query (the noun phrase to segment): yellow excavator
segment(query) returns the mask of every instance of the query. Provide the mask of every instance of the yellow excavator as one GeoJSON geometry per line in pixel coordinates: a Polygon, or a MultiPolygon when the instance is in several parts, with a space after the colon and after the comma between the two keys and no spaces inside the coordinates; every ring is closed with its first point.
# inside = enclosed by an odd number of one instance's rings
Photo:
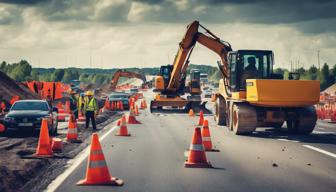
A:
{"type": "Polygon", "coordinates": [[[115,90],[120,78],[120,77],[135,78],[139,79],[143,81],[142,85],[143,89],[147,84],[149,87],[150,83],[146,81],[146,76],[142,74],[134,72],[118,69],[113,75],[112,78],[110,85],[110,89],[113,90],[115,90]]]}
{"type": "Polygon", "coordinates": [[[317,118],[314,104],[319,103],[320,82],[313,80],[284,80],[283,76],[278,74],[273,74],[274,57],[273,52],[269,50],[239,50],[233,51],[230,44],[222,40],[198,22],[194,21],[187,27],[187,31],[180,44],[173,66],[168,67],[164,66],[160,68],[160,75],[155,78],[155,90],[159,91],[151,103],[155,106],[179,106],[190,101],[181,97],[179,89],[181,89],[186,69],[189,63],[189,58],[196,43],[196,41],[219,55],[221,61],[217,63],[222,77],[219,82],[219,91],[214,95],[213,100],[215,103],[215,119],[218,125],[225,125],[236,134],[248,134],[253,132],[258,127],[282,127],[283,123],[286,122],[288,130],[293,133],[300,134],[308,134],[312,132],[316,124],[317,118]],[[198,31],[200,27],[205,31],[205,34],[198,31]],[[169,68],[168,73],[164,72],[165,68],[169,68]]]}

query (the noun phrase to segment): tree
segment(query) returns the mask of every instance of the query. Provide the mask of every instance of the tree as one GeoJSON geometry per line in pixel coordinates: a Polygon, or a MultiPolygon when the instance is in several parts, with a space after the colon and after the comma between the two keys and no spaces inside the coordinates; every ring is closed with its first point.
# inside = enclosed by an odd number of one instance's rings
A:
{"type": "Polygon", "coordinates": [[[329,86],[330,84],[329,68],[330,67],[326,64],[328,63],[324,63],[324,64],[321,71],[321,90],[323,90],[329,86]]]}
{"type": "Polygon", "coordinates": [[[62,80],[64,76],[65,70],[63,69],[56,69],[53,74],[53,78],[51,78],[55,81],[62,81],[62,80]]]}

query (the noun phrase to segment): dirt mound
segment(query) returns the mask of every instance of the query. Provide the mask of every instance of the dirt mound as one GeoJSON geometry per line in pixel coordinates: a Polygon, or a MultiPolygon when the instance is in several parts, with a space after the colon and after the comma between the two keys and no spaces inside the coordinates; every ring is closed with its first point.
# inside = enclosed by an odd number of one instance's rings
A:
{"type": "Polygon", "coordinates": [[[31,92],[28,88],[23,85],[17,83],[12,79],[9,77],[4,73],[0,71],[0,94],[5,101],[9,102],[13,96],[17,95],[21,98],[19,99],[39,99],[38,95],[35,94],[31,92]]]}
{"type": "Polygon", "coordinates": [[[323,91],[323,93],[328,93],[330,95],[336,95],[336,83],[332,85],[323,91]]]}

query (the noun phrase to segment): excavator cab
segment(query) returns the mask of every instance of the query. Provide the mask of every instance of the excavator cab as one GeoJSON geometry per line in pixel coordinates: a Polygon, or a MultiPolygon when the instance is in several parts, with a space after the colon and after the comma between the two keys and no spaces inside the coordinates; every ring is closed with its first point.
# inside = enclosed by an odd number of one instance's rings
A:
{"type": "Polygon", "coordinates": [[[232,92],[245,91],[246,89],[246,79],[271,79],[274,75],[272,74],[273,68],[273,52],[268,50],[240,50],[234,51],[229,52],[228,59],[230,71],[230,87],[232,92]]]}
{"type": "Polygon", "coordinates": [[[201,89],[200,84],[200,71],[196,69],[192,70],[191,69],[190,76],[189,93],[192,95],[199,95],[201,92],[200,87],[201,89]]]}
{"type": "Polygon", "coordinates": [[[165,65],[160,67],[159,74],[156,76],[155,81],[155,87],[154,91],[160,92],[165,91],[167,86],[168,86],[170,78],[171,78],[171,74],[173,69],[173,66],[171,65],[165,65]]]}

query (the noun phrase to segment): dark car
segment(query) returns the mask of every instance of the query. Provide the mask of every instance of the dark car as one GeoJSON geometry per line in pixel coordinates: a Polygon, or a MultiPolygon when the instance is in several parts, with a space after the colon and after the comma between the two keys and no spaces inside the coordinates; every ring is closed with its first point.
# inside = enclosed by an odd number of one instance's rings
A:
{"type": "Polygon", "coordinates": [[[122,101],[123,105],[123,108],[126,110],[130,109],[129,108],[129,99],[130,95],[126,93],[120,92],[112,92],[109,96],[109,101],[122,101]]]}
{"type": "Polygon", "coordinates": [[[44,118],[48,119],[48,125],[49,131],[51,135],[57,135],[57,124],[58,126],[57,117],[57,108],[51,109],[49,105],[46,101],[42,100],[21,100],[14,103],[9,112],[4,118],[4,124],[7,131],[11,130],[20,131],[27,131],[32,132],[39,131],[41,126],[42,119],[44,118]]]}

